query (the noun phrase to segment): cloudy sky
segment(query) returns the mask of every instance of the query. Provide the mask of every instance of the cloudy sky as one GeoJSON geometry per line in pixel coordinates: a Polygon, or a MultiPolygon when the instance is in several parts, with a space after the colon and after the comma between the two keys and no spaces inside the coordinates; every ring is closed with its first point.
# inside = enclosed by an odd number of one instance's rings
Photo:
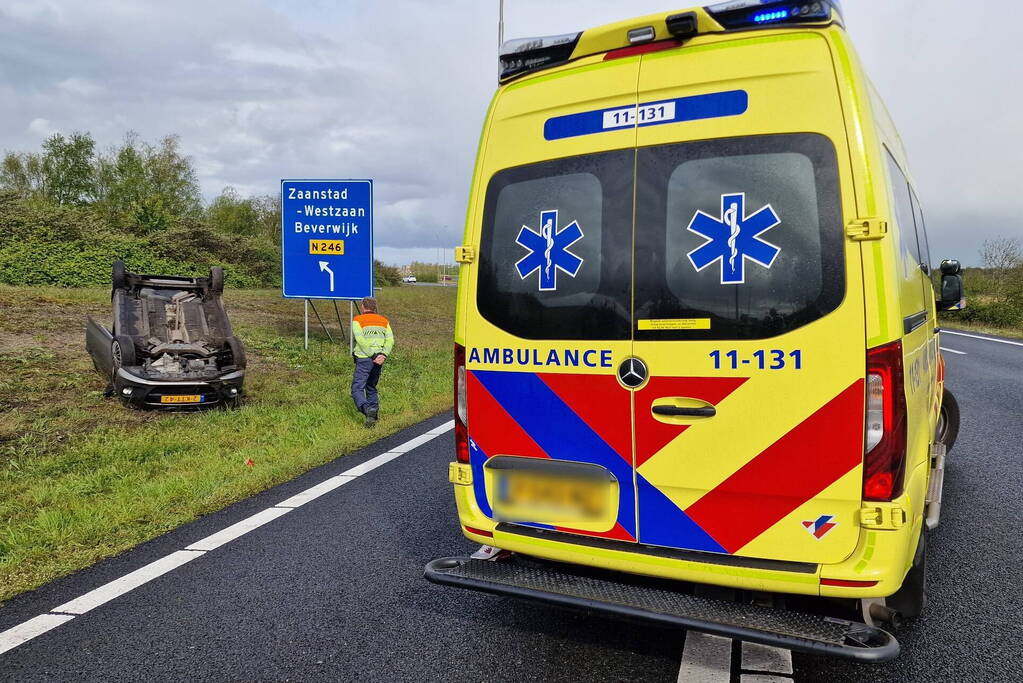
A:
{"type": "MultiPolygon", "coordinates": [[[[376,180],[378,257],[393,263],[437,259],[438,247],[450,247],[460,240],[473,157],[485,108],[495,86],[497,0],[1,0],[0,5],[0,150],[33,150],[52,132],[88,131],[105,147],[133,129],[150,141],[175,132],[196,164],[208,199],[230,184],[243,193],[276,193],[281,177],[370,177],[376,180]]],[[[868,69],[900,127],[927,216],[935,259],[952,255],[974,264],[980,240],[995,235],[1023,236],[1023,192],[1017,191],[1023,158],[1023,118],[1019,114],[1023,53],[1015,28],[1023,19],[1023,3],[1004,0],[994,19],[968,4],[946,0],[845,0],[847,23],[868,69]]],[[[632,16],[674,8],[661,0],[506,0],[506,38],[568,32],[632,16]]]]}

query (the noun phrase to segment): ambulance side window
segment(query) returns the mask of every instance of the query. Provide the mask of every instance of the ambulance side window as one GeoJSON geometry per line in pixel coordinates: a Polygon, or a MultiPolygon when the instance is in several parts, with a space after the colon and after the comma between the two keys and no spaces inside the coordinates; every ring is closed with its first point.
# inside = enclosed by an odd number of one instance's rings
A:
{"type": "Polygon", "coordinates": [[[900,255],[903,266],[903,277],[908,278],[914,276],[920,264],[927,263],[922,256],[921,248],[908,181],[892,155],[886,149],[895,207],[896,219],[900,236],[900,255]]]}
{"type": "Polygon", "coordinates": [[[775,336],[817,320],[837,308],[845,294],[844,243],[836,153],[831,142],[821,135],[797,134],[701,141],[641,149],[638,157],[636,240],[636,262],[645,265],[636,269],[635,338],[639,340],[694,339],[761,339],[775,336]]]}
{"type": "Polygon", "coordinates": [[[911,199],[917,231],[918,239],[920,243],[921,251],[921,263],[928,267],[928,274],[933,266],[930,253],[928,236],[926,231],[926,227],[919,201],[914,190],[910,188],[911,199]]]}
{"type": "Polygon", "coordinates": [[[477,307],[484,318],[504,331],[528,339],[563,339],[606,340],[630,338],[629,304],[632,266],[631,256],[634,149],[553,160],[499,171],[489,183],[485,204],[477,285],[477,307]]]}

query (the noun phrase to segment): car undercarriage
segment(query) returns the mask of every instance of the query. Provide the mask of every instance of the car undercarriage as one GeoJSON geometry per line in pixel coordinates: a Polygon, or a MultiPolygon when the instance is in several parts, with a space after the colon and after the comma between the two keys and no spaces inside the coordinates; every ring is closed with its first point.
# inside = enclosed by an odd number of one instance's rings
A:
{"type": "Polygon", "coordinates": [[[224,277],[222,269],[214,268],[206,279],[159,275],[139,275],[127,273],[122,262],[114,263],[112,294],[113,325],[110,331],[91,317],[87,319],[86,344],[98,372],[110,380],[109,391],[131,406],[179,410],[212,407],[218,405],[237,406],[240,400],[246,362],[243,343],[233,334],[222,299],[224,277]]]}

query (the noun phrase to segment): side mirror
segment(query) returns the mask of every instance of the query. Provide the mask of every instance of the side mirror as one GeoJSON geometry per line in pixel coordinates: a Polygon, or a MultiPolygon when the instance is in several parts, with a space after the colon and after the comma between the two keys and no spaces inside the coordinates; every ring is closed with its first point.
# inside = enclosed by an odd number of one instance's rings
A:
{"type": "Polygon", "coordinates": [[[935,302],[938,310],[947,311],[963,310],[966,306],[961,264],[955,260],[943,260],[940,269],[942,274],[941,283],[941,299],[935,302]]]}

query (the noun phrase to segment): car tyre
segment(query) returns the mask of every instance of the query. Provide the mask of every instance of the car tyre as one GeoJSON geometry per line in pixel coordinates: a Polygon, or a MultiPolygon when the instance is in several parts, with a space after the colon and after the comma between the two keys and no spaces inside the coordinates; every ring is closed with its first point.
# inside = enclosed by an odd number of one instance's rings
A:
{"type": "Polygon", "coordinates": [[[122,260],[118,260],[113,263],[112,272],[112,287],[114,290],[124,288],[127,286],[127,275],[125,265],[122,260]]]}
{"type": "Polygon", "coordinates": [[[247,362],[245,348],[241,340],[237,336],[232,336],[227,339],[227,343],[231,356],[231,363],[239,370],[245,369],[247,362]]]}
{"type": "Polygon", "coordinates": [[[222,294],[224,290],[224,283],[225,277],[223,268],[218,266],[211,268],[209,273],[210,287],[211,291],[215,294],[222,294]]]}
{"type": "Polygon", "coordinates": [[[953,394],[946,388],[943,393],[943,397],[935,437],[936,442],[944,444],[947,453],[951,451],[957,439],[960,427],[960,412],[958,404],[953,394]]]}
{"type": "Polygon", "coordinates": [[[137,364],[136,353],[134,343],[131,337],[124,335],[117,335],[112,343],[111,352],[111,356],[114,373],[121,367],[132,366],[137,364]]]}

